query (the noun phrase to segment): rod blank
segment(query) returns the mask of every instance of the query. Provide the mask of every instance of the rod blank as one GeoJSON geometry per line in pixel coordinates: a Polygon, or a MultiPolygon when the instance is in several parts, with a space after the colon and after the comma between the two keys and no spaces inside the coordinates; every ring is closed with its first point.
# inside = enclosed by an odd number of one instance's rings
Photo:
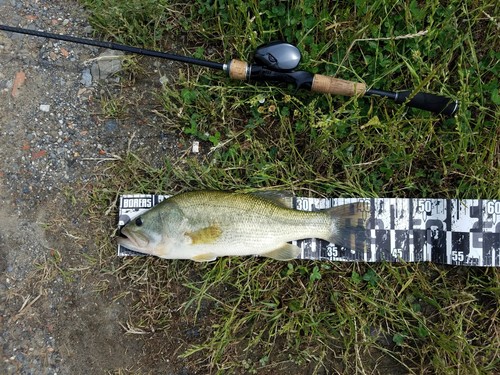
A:
{"type": "Polygon", "coordinates": [[[2,25],[0,25],[0,30],[17,33],[25,34],[34,36],[66,41],[74,43],[88,45],[127,52],[154,57],[158,58],[162,58],[175,61],[207,67],[212,69],[223,70],[224,64],[185,56],[146,49],[124,45],[112,42],[99,41],[66,35],[50,33],[27,29],[2,25]]]}

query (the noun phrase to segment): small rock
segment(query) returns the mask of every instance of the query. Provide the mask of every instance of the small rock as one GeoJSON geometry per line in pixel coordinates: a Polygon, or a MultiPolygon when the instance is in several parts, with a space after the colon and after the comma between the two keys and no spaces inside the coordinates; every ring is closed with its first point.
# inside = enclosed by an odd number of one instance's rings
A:
{"type": "Polygon", "coordinates": [[[96,81],[98,81],[100,79],[99,70],[99,65],[96,63],[92,64],[92,65],[90,70],[92,78],[96,81]]]}
{"type": "Polygon", "coordinates": [[[11,87],[12,87],[12,82],[8,80],[0,80],[0,90],[6,90],[11,87]]]}
{"type": "Polygon", "coordinates": [[[16,74],[13,82],[11,94],[14,97],[18,97],[19,93],[19,89],[24,83],[26,79],[26,76],[24,72],[22,71],[20,71],[16,73],[16,74]]]}
{"type": "Polygon", "coordinates": [[[106,121],[105,125],[105,129],[106,131],[111,133],[117,130],[118,126],[118,122],[114,119],[109,119],[111,120],[106,121]]]}
{"type": "Polygon", "coordinates": [[[195,153],[199,153],[199,142],[197,141],[193,141],[192,148],[192,152],[195,153]]]}
{"type": "Polygon", "coordinates": [[[61,53],[64,58],[68,58],[70,54],[70,52],[66,49],[62,47],[61,46],[60,51],[61,53]]]}
{"type": "Polygon", "coordinates": [[[12,42],[7,36],[8,35],[3,33],[1,34],[0,35],[0,51],[4,50],[8,50],[11,48],[12,42]]]}
{"type": "MultiPolygon", "coordinates": [[[[37,28],[36,24],[35,23],[31,23],[27,25],[26,28],[30,30],[36,30],[37,28]]],[[[24,34],[20,34],[18,35],[22,35],[24,34]]]]}
{"type": "Polygon", "coordinates": [[[50,110],[50,105],[45,104],[41,104],[39,108],[41,111],[45,112],[49,112],[50,110]]]}
{"type": "Polygon", "coordinates": [[[123,52],[111,50],[107,50],[100,54],[98,61],[91,67],[92,71],[91,72],[94,79],[99,80],[105,79],[111,75],[116,73],[120,71],[122,67],[122,60],[123,52]]]}
{"type": "Polygon", "coordinates": [[[87,68],[83,70],[82,75],[82,79],[79,81],[86,87],[90,87],[92,84],[92,76],[91,72],[89,68],[87,68]]]}
{"type": "Polygon", "coordinates": [[[94,31],[93,30],[92,26],[86,26],[83,30],[84,33],[86,34],[90,34],[94,31]]]}

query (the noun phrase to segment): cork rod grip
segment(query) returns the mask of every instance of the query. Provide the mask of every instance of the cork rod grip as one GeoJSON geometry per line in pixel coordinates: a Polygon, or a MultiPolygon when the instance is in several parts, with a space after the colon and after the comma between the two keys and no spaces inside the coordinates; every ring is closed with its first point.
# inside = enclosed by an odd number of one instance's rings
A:
{"type": "Polygon", "coordinates": [[[240,60],[234,59],[230,61],[228,69],[229,69],[229,74],[230,78],[240,80],[246,80],[248,77],[248,64],[245,62],[240,60]]]}
{"type": "Polygon", "coordinates": [[[366,85],[363,83],[354,82],[323,75],[315,74],[312,81],[311,91],[322,93],[326,93],[338,95],[351,96],[363,96],[366,90],[366,85]]]}

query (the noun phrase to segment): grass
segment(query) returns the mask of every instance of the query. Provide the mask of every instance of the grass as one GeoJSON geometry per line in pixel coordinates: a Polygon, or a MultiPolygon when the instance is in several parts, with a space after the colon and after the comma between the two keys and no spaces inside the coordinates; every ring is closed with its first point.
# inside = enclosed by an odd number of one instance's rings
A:
{"type": "MultiPolygon", "coordinates": [[[[333,97],[262,84],[232,82],[221,73],[190,66],[179,67],[179,75],[155,95],[162,109],[163,131],[172,133],[182,142],[198,139],[206,152],[199,154],[156,156],[161,162],[149,163],[139,149],[133,149],[110,166],[89,202],[91,215],[102,215],[118,193],[169,193],[205,188],[242,191],[272,187],[291,191],[302,196],[423,197],[500,199],[500,169],[499,22],[494,1],[402,2],[388,0],[343,2],[300,0],[289,2],[205,2],[85,0],[94,27],[101,36],[138,46],[178,52],[224,63],[235,57],[248,61],[258,44],[282,38],[298,46],[303,54],[301,69],[366,82],[368,86],[389,90],[414,89],[450,96],[461,101],[457,116],[447,119],[423,111],[412,110],[383,99],[333,97]]],[[[165,331],[165,340],[176,326],[196,327],[198,334],[188,337],[177,354],[214,373],[269,373],[290,365],[290,373],[339,373],[492,374],[498,371],[500,275],[497,269],[456,268],[426,264],[344,264],[297,261],[284,263],[260,259],[224,258],[209,264],[139,258],[105,265],[138,292],[133,324],[139,330],[165,331]]],[[[114,98],[105,97],[102,110],[109,115],[126,112],[114,98]]],[[[113,246],[106,238],[108,255],[112,258],[113,246]]]]}

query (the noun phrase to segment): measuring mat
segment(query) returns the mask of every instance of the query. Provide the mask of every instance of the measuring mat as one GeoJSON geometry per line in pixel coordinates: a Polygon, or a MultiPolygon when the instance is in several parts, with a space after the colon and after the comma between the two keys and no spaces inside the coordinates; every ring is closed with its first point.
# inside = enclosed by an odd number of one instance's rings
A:
{"type": "MultiPolygon", "coordinates": [[[[441,264],[475,266],[500,266],[500,200],[462,199],[355,198],[316,198],[292,197],[292,207],[299,210],[312,211],[355,202],[365,202],[367,222],[367,230],[362,232],[353,232],[352,236],[360,236],[359,241],[366,241],[368,235],[370,247],[356,251],[317,239],[306,239],[292,242],[302,249],[299,259],[338,261],[393,262],[432,262],[441,264]]],[[[168,195],[136,195],[121,195],[119,210],[119,223],[120,228],[133,218],[165,199],[168,195]]],[[[118,256],[143,255],[118,245],[118,256]]]]}

